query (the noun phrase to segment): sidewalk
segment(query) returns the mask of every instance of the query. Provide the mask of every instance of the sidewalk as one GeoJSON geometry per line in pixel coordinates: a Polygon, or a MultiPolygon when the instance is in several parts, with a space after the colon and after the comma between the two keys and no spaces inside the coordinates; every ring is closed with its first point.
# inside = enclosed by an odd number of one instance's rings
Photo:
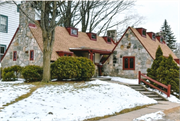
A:
{"type": "Polygon", "coordinates": [[[104,119],[98,120],[101,121],[133,121],[133,119],[137,118],[150,113],[154,113],[158,111],[162,111],[166,114],[174,112],[172,111],[180,110],[180,104],[167,101],[158,101],[158,104],[144,108],[130,112],[122,114],[115,116],[114,116],[104,119]]]}

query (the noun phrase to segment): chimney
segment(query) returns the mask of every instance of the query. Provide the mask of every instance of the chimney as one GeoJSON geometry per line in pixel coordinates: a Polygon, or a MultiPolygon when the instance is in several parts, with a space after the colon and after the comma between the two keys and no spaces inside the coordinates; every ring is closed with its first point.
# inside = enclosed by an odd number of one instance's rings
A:
{"type": "Polygon", "coordinates": [[[107,36],[111,38],[112,38],[115,43],[117,42],[117,31],[115,30],[107,30],[107,36]]]}
{"type": "Polygon", "coordinates": [[[29,25],[30,22],[32,26],[33,22],[29,19],[27,18],[29,17],[33,20],[35,20],[35,9],[31,7],[32,5],[32,1],[22,1],[20,6],[23,11],[27,14],[27,16],[25,15],[24,14],[20,9],[19,14],[20,12],[19,16],[19,20],[20,24],[19,22],[20,28],[21,29],[27,29],[29,25]]]}
{"type": "Polygon", "coordinates": [[[142,28],[136,28],[136,29],[139,33],[141,36],[146,38],[146,29],[145,29],[141,27],[142,28]]]}

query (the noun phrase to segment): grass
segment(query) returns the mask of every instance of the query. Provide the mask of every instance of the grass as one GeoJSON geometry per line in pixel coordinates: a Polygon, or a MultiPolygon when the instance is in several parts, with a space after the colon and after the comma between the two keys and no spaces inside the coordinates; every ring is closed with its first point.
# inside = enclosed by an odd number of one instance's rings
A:
{"type": "Polygon", "coordinates": [[[7,104],[3,105],[3,107],[8,106],[22,100],[30,96],[33,92],[39,88],[41,87],[39,86],[34,86],[36,87],[31,87],[30,90],[31,91],[25,94],[20,96],[13,101],[9,102],[11,103],[5,103],[7,104]]]}
{"type": "Polygon", "coordinates": [[[84,120],[85,121],[91,121],[103,119],[108,118],[112,116],[116,116],[117,115],[126,113],[136,110],[148,107],[153,105],[155,104],[151,104],[149,105],[137,106],[137,107],[125,109],[119,112],[115,112],[114,114],[102,116],[103,117],[97,117],[84,120]]]}

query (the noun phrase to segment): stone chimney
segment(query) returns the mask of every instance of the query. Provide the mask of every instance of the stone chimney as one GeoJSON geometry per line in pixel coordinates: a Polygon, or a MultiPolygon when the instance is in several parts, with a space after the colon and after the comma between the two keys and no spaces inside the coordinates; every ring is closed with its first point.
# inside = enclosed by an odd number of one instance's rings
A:
{"type": "Polygon", "coordinates": [[[117,31],[115,30],[107,30],[107,36],[112,38],[116,44],[117,41],[117,31]]]}
{"type": "Polygon", "coordinates": [[[35,20],[35,9],[34,9],[31,7],[32,1],[22,1],[20,6],[22,10],[27,14],[25,15],[20,9],[19,13],[20,11],[19,17],[19,21],[20,29],[23,28],[28,28],[30,22],[31,23],[32,23],[30,19],[29,18],[31,18],[33,20],[35,20]]]}

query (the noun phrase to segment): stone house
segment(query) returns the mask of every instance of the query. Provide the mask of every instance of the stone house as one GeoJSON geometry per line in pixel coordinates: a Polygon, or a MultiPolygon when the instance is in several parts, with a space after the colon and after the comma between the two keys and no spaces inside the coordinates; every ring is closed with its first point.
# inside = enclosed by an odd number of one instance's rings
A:
{"type": "MultiPolygon", "coordinates": [[[[71,27],[64,28],[64,27],[57,26],[55,29],[55,39],[51,58],[51,62],[52,62],[56,61],[59,57],[64,56],[77,56],[86,57],[92,60],[95,64],[97,68],[100,71],[103,64],[107,58],[112,52],[113,48],[115,47],[115,43],[114,42],[111,38],[106,36],[102,37],[99,36],[94,33],[89,33],[79,32],[78,29],[71,27]]],[[[22,14],[20,14],[20,24],[15,33],[4,55],[1,60],[2,68],[9,67],[15,65],[25,66],[28,65],[36,65],[43,66],[43,46],[42,33],[41,29],[34,24],[32,24],[30,20],[25,16],[22,14]]],[[[34,10],[30,7],[26,7],[25,4],[21,4],[21,8],[27,13],[28,13],[31,18],[35,19],[35,10],[34,10]]]]}
{"type": "Polygon", "coordinates": [[[112,59],[110,59],[104,64],[103,69],[103,74],[106,75],[117,76],[131,78],[137,78],[138,76],[138,71],[141,71],[142,73],[146,73],[147,68],[150,68],[155,58],[155,54],[158,47],[159,46],[160,46],[163,52],[163,56],[168,57],[170,53],[171,54],[175,61],[179,62],[177,57],[166,44],[162,37],[160,36],[156,36],[155,33],[151,32],[146,32],[146,29],[142,28],[136,28],[128,27],[127,29],[120,39],[116,44],[115,48],[113,50],[113,54],[109,57],[112,59]]]}

